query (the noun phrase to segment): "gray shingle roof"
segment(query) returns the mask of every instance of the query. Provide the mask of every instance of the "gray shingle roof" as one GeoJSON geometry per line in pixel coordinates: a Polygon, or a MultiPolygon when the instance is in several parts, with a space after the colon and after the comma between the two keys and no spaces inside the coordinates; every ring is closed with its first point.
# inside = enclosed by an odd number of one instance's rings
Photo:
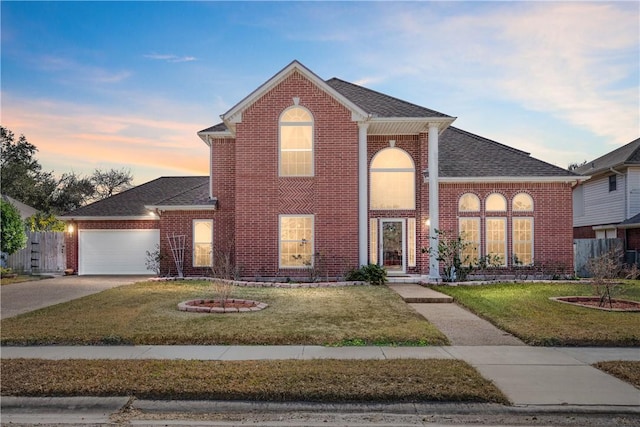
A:
{"type": "Polygon", "coordinates": [[[410,103],[370,89],[341,80],[336,77],[326,81],[328,85],[355,104],[374,117],[402,117],[406,118],[427,117],[452,117],[445,114],[410,103]]]}
{"type": "Polygon", "coordinates": [[[441,134],[439,141],[439,173],[441,177],[451,178],[456,177],[515,177],[519,176],[534,177],[542,177],[575,176],[572,172],[537,159],[530,157],[529,153],[513,148],[451,126],[441,134]]]}
{"type": "Polygon", "coordinates": [[[576,172],[583,175],[593,175],[606,170],[624,165],[635,165],[640,164],[640,138],[639,138],[631,142],[596,159],[591,161],[577,169],[576,172]]]}
{"type": "Polygon", "coordinates": [[[178,194],[153,203],[147,205],[162,206],[208,206],[215,207],[216,201],[209,198],[209,180],[207,179],[199,185],[185,190],[185,191],[178,194]]]}
{"type": "Polygon", "coordinates": [[[193,200],[198,200],[204,186],[208,198],[207,184],[210,178],[206,176],[191,176],[187,177],[161,177],[149,182],[137,186],[108,198],[77,209],[64,215],[60,218],[67,218],[91,216],[100,217],[143,216],[149,214],[144,205],[153,205],[160,201],[170,200],[174,198],[178,199],[182,195],[187,193],[191,196],[184,196],[185,200],[198,194],[193,200]]]}

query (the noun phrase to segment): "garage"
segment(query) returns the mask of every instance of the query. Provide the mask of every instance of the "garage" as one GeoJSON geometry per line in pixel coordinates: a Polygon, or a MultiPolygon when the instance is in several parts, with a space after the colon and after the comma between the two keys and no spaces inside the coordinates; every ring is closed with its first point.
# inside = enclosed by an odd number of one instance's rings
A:
{"type": "Polygon", "coordinates": [[[147,270],[145,264],[147,256],[146,251],[153,252],[160,241],[160,231],[156,229],[134,230],[78,230],[78,239],[79,251],[78,270],[78,275],[110,275],[137,274],[152,275],[151,271],[147,270]]]}

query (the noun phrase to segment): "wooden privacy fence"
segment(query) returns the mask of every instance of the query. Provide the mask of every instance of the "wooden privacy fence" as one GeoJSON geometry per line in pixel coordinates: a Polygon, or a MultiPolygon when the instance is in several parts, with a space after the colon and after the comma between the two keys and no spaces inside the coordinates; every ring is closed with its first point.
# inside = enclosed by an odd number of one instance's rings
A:
{"type": "Polygon", "coordinates": [[[51,273],[63,273],[66,267],[64,236],[64,232],[33,232],[27,231],[27,243],[25,248],[7,257],[7,266],[11,268],[16,272],[32,274],[51,273]]]}
{"type": "Polygon", "coordinates": [[[589,259],[598,257],[612,250],[617,250],[623,255],[623,239],[574,239],[574,261],[575,271],[578,277],[591,277],[587,267],[589,259]]]}

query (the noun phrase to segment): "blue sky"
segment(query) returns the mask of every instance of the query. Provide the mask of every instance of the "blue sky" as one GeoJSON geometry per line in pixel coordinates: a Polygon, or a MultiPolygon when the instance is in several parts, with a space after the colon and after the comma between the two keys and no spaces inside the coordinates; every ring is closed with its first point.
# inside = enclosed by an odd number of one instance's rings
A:
{"type": "Polygon", "coordinates": [[[89,173],[96,168],[130,168],[138,184],[159,176],[208,174],[208,149],[195,132],[219,122],[219,116],[296,58],[325,80],[334,76],[456,117],[455,126],[531,153],[535,157],[565,168],[570,162],[590,160],[640,137],[640,3],[634,2],[23,2],[1,1],[1,123],[18,135],[23,134],[39,148],[38,158],[46,171],[89,173]]]}

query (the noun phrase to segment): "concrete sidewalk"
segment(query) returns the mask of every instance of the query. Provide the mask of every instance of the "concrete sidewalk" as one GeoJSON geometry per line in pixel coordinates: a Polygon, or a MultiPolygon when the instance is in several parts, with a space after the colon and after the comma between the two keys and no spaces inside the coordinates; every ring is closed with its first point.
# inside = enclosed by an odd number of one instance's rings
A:
{"type": "Polygon", "coordinates": [[[568,405],[576,407],[605,406],[622,408],[640,414],[640,390],[589,365],[598,361],[617,360],[640,361],[640,348],[552,348],[517,346],[449,346],[427,347],[335,347],[309,346],[89,346],[85,347],[69,346],[40,346],[35,347],[3,347],[1,357],[5,359],[13,358],[64,359],[163,359],[222,360],[345,359],[391,359],[408,358],[431,359],[455,359],[462,360],[477,368],[482,375],[494,382],[515,406],[542,405],[568,405]]]}

